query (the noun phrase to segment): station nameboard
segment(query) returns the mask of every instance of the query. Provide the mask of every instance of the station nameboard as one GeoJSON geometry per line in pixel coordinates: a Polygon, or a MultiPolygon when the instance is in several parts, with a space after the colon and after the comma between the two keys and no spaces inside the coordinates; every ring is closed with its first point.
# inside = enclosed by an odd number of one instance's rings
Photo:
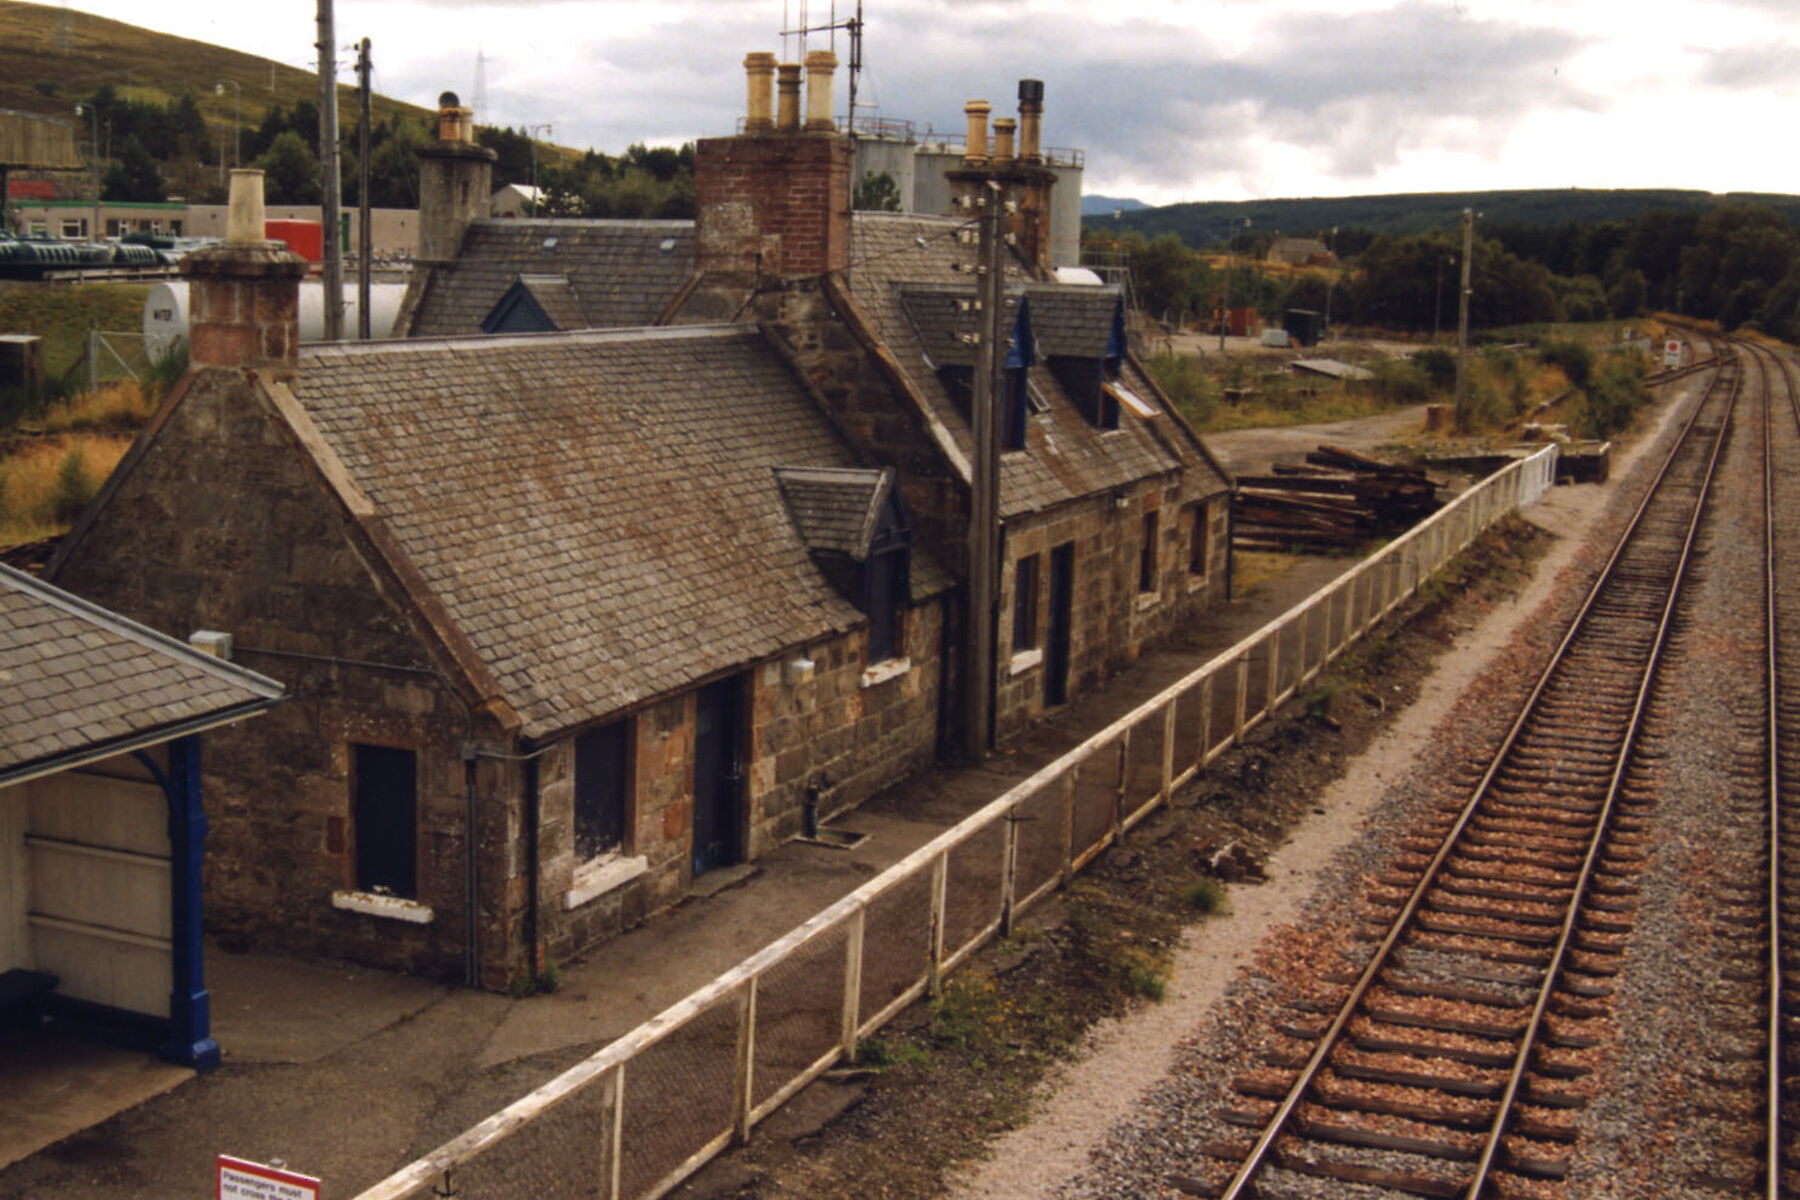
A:
{"type": "Polygon", "coordinates": [[[272,1167],[220,1154],[217,1159],[218,1200],[318,1200],[320,1193],[320,1180],[272,1167]]]}

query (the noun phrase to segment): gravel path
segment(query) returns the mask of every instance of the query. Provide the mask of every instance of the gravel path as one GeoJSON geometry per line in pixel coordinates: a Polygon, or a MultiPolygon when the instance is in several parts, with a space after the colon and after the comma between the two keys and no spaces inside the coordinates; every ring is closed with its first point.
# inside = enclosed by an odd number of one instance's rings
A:
{"type": "MultiPolygon", "coordinates": [[[[1267,1035],[1261,1000],[1268,987],[1245,970],[1285,930],[1290,941],[1308,908],[1346,910],[1341,896],[1360,894],[1359,879],[1386,858],[1385,839],[1373,834],[1391,824],[1390,815],[1423,799],[1434,760],[1481,724],[1478,680],[1491,669],[1510,667],[1520,652],[1515,640],[1553,626],[1547,609],[1567,606],[1572,577],[1591,571],[1590,532],[1620,507],[1620,492],[1638,492],[1629,482],[1651,446],[1661,444],[1680,405],[1666,402],[1659,411],[1655,436],[1643,436],[1615,456],[1612,485],[1556,488],[1525,515],[1560,538],[1530,584],[1511,602],[1495,608],[1442,659],[1420,698],[1368,751],[1349,764],[1341,780],[1317,798],[1313,813],[1269,861],[1269,884],[1231,889],[1231,912],[1191,929],[1174,963],[1165,1001],[1094,1029],[1081,1057],[1047,1081],[1033,1121],[995,1140],[990,1159],[963,1172],[947,1193],[956,1200],[1038,1196],[1091,1197],[1153,1194],[1164,1175],[1183,1161],[1188,1129],[1157,1120],[1168,1109],[1211,1107],[1229,1073],[1249,1063],[1242,1046],[1267,1035]]],[[[1319,960],[1332,955],[1329,937],[1317,937],[1319,960]]],[[[1670,397],[1688,396],[1699,384],[1685,380],[1670,397]]]]}

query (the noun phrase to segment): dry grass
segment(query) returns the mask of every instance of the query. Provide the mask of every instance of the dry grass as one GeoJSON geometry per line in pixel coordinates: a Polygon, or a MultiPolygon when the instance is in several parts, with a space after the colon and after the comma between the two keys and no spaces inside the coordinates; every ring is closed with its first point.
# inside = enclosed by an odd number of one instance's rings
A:
{"type": "Polygon", "coordinates": [[[138,383],[130,380],[101,386],[96,392],[78,394],[50,407],[33,425],[47,433],[113,432],[135,429],[143,425],[155,411],[157,398],[138,383]]]}
{"type": "Polygon", "coordinates": [[[133,440],[129,434],[71,434],[30,440],[0,462],[0,547],[18,545],[66,532],[79,512],[121,460],[133,440]]]}

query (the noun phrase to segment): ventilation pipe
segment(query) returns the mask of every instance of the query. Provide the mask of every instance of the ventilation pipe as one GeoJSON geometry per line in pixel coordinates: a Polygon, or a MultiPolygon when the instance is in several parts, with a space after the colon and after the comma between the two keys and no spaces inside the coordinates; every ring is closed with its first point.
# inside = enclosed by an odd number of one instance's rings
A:
{"type": "Polygon", "coordinates": [[[833,74],[838,64],[837,56],[831,50],[815,50],[808,53],[805,60],[807,76],[807,111],[805,129],[809,132],[832,132],[836,129],[832,111],[833,103],[833,74]]]}
{"type": "Polygon", "coordinates": [[[800,128],[801,65],[783,62],[778,68],[778,92],[777,131],[784,133],[797,133],[800,128]]]}
{"type": "Polygon", "coordinates": [[[991,105],[985,100],[971,100],[964,106],[967,119],[967,132],[963,164],[970,167],[983,166],[988,162],[987,120],[991,105]]]}
{"type": "Polygon", "coordinates": [[[776,55],[766,52],[753,52],[746,55],[744,62],[747,78],[747,112],[745,132],[751,135],[772,133],[775,126],[773,116],[773,83],[776,66],[776,55]]]}
{"type": "Polygon", "coordinates": [[[1041,129],[1044,86],[1042,80],[1024,79],[1019,82],[1019,160],[1028,165],[1038,165],[1042,164],[1041,139],[1041,129]]]}

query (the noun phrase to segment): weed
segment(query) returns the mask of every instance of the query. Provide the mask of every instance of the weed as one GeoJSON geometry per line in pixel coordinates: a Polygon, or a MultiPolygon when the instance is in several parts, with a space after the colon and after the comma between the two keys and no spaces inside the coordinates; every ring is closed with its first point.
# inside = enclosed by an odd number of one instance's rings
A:
{"type": "Polygon", "coordinates": [[[878,1037],[859,1041],[854,1061],[856,1066],[881,1071],[898,1068],[925,1067],[930,1064],[930,1055],[924,1048],[907,1041],[889,1041],[878,1037]]]}
{"type": "Polygon", "coordinates": [[[1301,700],[1308,719],[1319,720],[1329,717],[1337,694],[1335,686],[1328,684],[1322,684],[1309,690],[1301,700]]]}
{"type": "Polygon", "coordinates": [[[560,969],[555,960],[547,958],[537,977],[536,984],[537,991],[547,994],[556,992],[560,985],[560,969]]]}
{"type": "Polygon", "coordinates": [[[1200,914],[1222,914],[1228,910],[1229,904],[1226,888],[1219,880],[1209,877],[1201,877],[1185,885],[1180,892],[1181,903],[1187,908],[1200,914]]]}
{"type": "Polygon", "coordinates": [[[72,524],[97,492],[98,484],[92,477],[87,467],[85,454],[80,446],[75,446],[66,453],[58,465],[49,499],[52,518],[59,524],[72,524]]]}
{"type": "Polygon", "coordinates": [[[1142,950],[1130,949],[1121,953],[1120,976],[1121,986],[1127,995],[1160,1001],[1166,996],[1167,979],[1158,963],[1142,950]]]}

